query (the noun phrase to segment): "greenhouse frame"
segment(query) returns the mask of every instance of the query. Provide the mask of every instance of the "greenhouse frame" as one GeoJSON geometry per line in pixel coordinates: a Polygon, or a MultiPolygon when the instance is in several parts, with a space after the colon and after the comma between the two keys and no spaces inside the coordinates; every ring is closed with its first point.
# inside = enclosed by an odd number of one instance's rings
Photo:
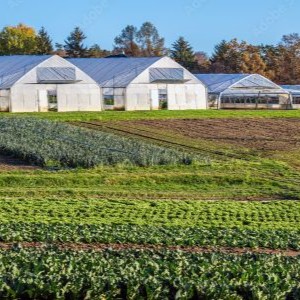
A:
{"type": "Polygon", "coordinates": [[[289,92],[261,75],[255,74],[196,74],[196,77],[206,85],[208,92],[209,105],[211,108],[224,109],[292,109],[292,98],[289,92]]]}

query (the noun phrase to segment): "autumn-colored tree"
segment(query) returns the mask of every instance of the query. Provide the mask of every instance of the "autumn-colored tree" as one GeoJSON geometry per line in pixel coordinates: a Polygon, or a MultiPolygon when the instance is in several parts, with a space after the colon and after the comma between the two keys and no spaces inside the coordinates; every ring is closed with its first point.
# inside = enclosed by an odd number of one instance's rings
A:
{"type": "Polygon", "coordinates": [[[278,50],[281,58],[279,63],[277,67],[279,71],[277,74],[276,82],[283,84],[300,84],[300,38],[299,34],[284,35],[281,42],[278,46],[278,50]]]}
{"type": "Polygon", "coordinates": [[[167,51],[164,46],[164,38],[160,37],[157,28],[153,24],[149,22],[145,22],[140,29],[132,25],[129,25],[124,28],[119,36],[117,36],[114,41],[115,43],[113,54],[118,54],[123,53],[128,56],[137,57],[142,56],[146,57],[161,56],[166,55],[167,51]]]}
{"type": "Polygon", "coordinates": [[[140,56],[141,54],[141,50],[137,42],[137,35],[138,31],[136,27],[131,25],[127,25],[122,31],[120,35],[116,37],[114,43],[115,41],[114,53],[123,53],[128,56],[135,57],[140,56]]]}
{"type": "Polygon", "coordinates": [[[24,24],[20,24],[16,26],[10,26],[4,27],[0,34],[0,55],[15,55],[34,54],[36,51],[36,37],[37,37],[35,29],[24,24]]]}
{"type": "Polygon", "coordinates": [[[195,54],[195,56],[198,66],[198,72],[201,73],[209,73],[211,67],[211,63],[209,57],[205,52],[201,51],[197,51],[195,54]]]}
{"type": "Polygon", "coordinates": [[[259,48],[251,45],[245,45],[245,49],[241,54],[241,61],[240,71],[241,73],[252,74],[259,74],[265,76],[267,75],[267,66],[261,55],[260,50],[259,48]]]}
{"type": "Polygon", "coordinates": [[[228,42],[223,41],[215,47],[215,51],[211,59],[211,71],[217,73],[257,73],[263,75],[267,75],[267,66],[260,52],[260,48],[256,46],[250,45],[244,41],[240,42],[236,39],[234,39],[228,42]]]}
{"type": "Polygon", "coordinates": [[[158,56],[162,56],[166,54],[166,50],[164,45],[165,43],[165,39],[160,36],[158,31],[156,27],[151,23],[149,22],[145,22],[137,33],[137,39],[139,43],[141,51],[143,56],[149,57],[158,56]]]}

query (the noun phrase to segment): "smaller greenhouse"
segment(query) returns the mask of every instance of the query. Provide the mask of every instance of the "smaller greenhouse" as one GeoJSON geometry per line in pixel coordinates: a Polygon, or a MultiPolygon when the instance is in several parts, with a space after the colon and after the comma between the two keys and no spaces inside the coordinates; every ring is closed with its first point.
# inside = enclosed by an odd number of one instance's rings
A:
{"type": "Polygon", "coordinates": [[[282,85],[281,87],[287,91],[288,92],[289,92],[292,98],[293,108],[296,109],[300,109],[300,85],[282,85]]]}
{"type": "Polygon", "coordinates": [[[256,74],[196,74],[196,77],[206,85],[208,91],[209,105],[211,108],[226,109],[288,109],[292,108],[292,99],[290,93],[284,89],[263,76],[256,74]]]}

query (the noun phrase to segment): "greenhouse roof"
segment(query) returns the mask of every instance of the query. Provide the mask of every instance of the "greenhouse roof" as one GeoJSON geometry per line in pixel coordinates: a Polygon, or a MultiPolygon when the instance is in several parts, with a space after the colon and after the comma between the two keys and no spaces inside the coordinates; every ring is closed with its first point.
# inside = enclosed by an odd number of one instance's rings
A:
{"type": "Polygon", "coordinates": [[[231,95],[236,94],[242,95],[243,94],[256,94],[260,93],[269,94],[274,94],[287,93],[285,90],[268,79],[260,75],[256,74],[196,74],[195,76],[206,85],[210,94],[227,94],[231,95]]]}
{"type": "Polygon", "coordinates": [[[112,88],[115,87],[126,87],[139,75],[144,71],[151,66],[156,62],[162,58],[160,57],[136,58],[128,58],[119,57],[115,58],[73,58],[67,60],[79,68],[93,79],[102,87],[112,88]]]}
{"type": "Polygon", "coordinates": [[[40,56],[26,55],[17,55],[13,56],[0,56],[0,89],[7,89],[11,87],[22,77],[28,72],[32,69],[51,57],[51,55],[40,56]]]}
{"type": "Polygon", "coordinates": [[[290,93],[294,96],[300,96],[300,85],[282,85],[281,87],[286,90],[286,91],[290,93]]]}

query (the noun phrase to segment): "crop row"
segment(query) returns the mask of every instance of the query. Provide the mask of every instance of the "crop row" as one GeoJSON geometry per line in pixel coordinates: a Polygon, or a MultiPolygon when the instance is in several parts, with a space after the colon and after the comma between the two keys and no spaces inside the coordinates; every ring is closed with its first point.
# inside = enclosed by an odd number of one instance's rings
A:
{"type": "Polygon", "coordinates": [[[116,135],[79,128],[69,125],[31,118],[0,118],[0,151],[17,157],[38,165],[44,166],[91,167],[102,165],[113,165],[123,163],[127,163],[142,166],[174,164],[188,164],[192,163],[193,159],[200,160],[199,157],[188,155],[182,152],[157,146],[134,140],[127,139],[116,135]]]}
{"type": "Polygon", "coordinates": [[[157,252],[137,250],[116,252],[112,251],[94,252],[63,251],[51,248],[45,250],[31,249],[18,249],[0,252],[0,298],[7,299],[222,299],[226,300],[249,299],[299,299],[300,291],[299,281],[300,273],[300,257],[294,258],[287,258],[279,256],[253,255],[246,255],[240,256],[220,254],[193,254],[178,252],[161,251],[157,252]]]}
{"type": "Polygon", "coordinates": [[[246,247],[252,248],[287,249],[300,250],[300,230],[296,231],[288,230],[257,230],[213,228],[191,228],[169,227],[140,226],[132,225],[84,225],[62,224],[34,224],[11,223],[7,224],[0,224],[0,242],[29,242],[58,243],[84,243],[121,244],[152,245],[181,246],[194,246],[233,247],[239,248],[246,247]]]}
{"type": "Polygon", "coordinates": [[[279,229],[300,230],[300,202],[296,201],[252,202],[242,203],[244,202],[226,201],[213,202],[207,201],[182,201],[128,200],[100,200],[92,199],[81,201],[69,199],[65,200],[31,199],[7,200],[4,199],[0,201],[0,219],[2,223],[14,221],[14,222],[37,223],[60,223],[83,224],[124,224],[166,226],[195,227],[218,227],[231,228],[235,227],[253,229],[279,229]]]}

